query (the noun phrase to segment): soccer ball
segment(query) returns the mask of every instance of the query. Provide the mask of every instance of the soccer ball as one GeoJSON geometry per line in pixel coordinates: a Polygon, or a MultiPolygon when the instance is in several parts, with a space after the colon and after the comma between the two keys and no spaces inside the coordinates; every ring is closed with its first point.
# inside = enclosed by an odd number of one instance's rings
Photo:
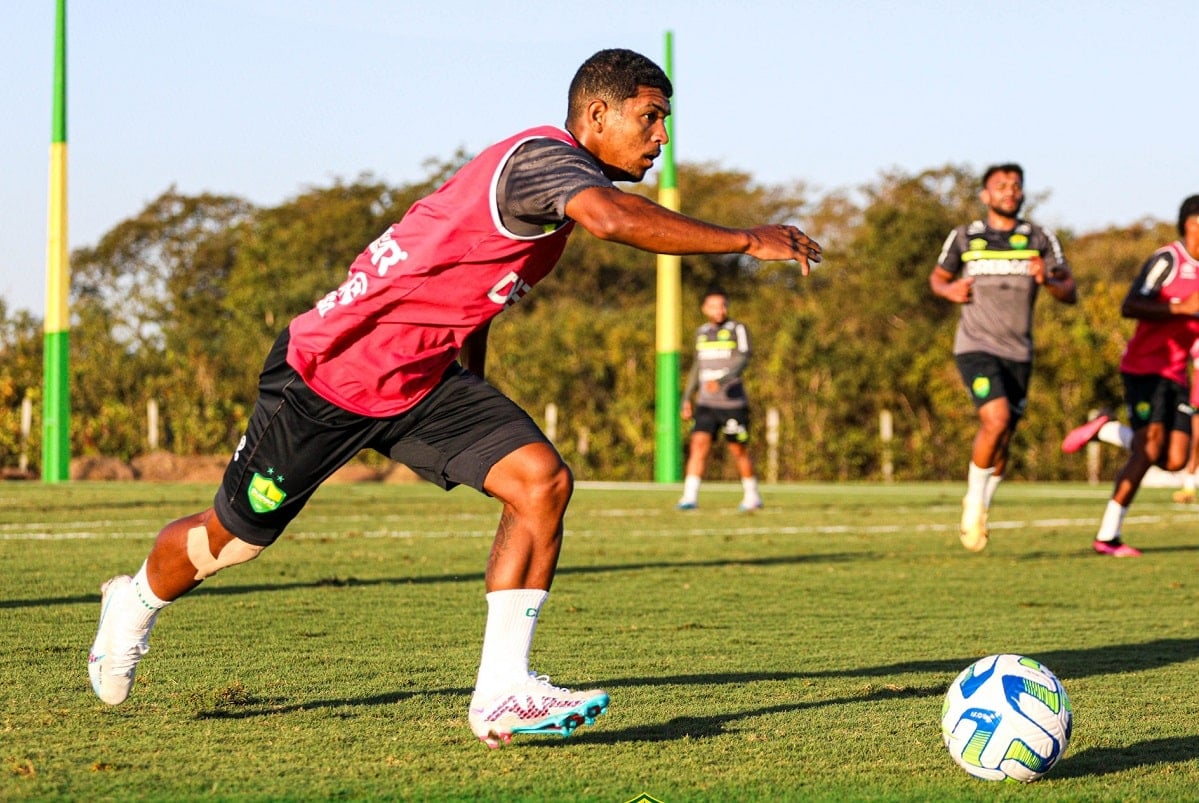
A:
{"type": "Polygon", "coordinates": [[[1034,659],[1014,654],[1000,654],[982,658],[963,670],[951,684],[942,705],[942,735],[951,756],[966,772],[980,779],[1031,782],[1046,774],[1065,754],[1072,731],[1072,708],[1064,688],[1053,672],[1034,659]]]}

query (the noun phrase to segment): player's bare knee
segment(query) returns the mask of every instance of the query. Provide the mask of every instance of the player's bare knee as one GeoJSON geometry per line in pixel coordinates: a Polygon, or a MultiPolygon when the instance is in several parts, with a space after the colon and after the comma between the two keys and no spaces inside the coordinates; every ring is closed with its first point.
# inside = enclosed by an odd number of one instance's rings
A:
{"type": "Polygon", "coordinates": [[[1180,471],[1186,467],[1186,459],[1181,456],[1171,454],[1162,462],[1164,463],[1163,467],[1165,471],[1173,472],[1180,471]]]}
{"type": "Polygon", "coordinates": [[[234,536],[218,549],[214,556],[207,528],[203,526],[190,528],[187,534],[187,546],[188,556],[196,571],[195,580],[199,581],[208,578],[224,568],[253,560],[260,554],[264,547],[248,543],[234,536]]]}
{"type": "Polygon", "coordinates": [[[573,493],[574,483],[573,474],[567,465],[559,459],[554,466],[546,466],[546,470],[537,473],[536,478],[530,481],[526,490],[525,498],[532,503],[559,513],[564,512],[573,493]]]}
{"type": "Polygon", "coordinates": [[[573,473],[565,463],[560,463],[549,482],[551,495],[559,506],[564,510],[573,494],[574,484],[573,473]]]}

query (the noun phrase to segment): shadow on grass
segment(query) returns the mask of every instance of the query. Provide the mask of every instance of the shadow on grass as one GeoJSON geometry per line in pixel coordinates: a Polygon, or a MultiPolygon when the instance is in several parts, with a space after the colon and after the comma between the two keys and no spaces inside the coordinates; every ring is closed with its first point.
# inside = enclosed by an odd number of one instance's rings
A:
{"type": "MultiPolygon", "coordinates": [[[[661,742],[685,739],[699,739],[716,737],[728,733],[727,726],[742,720],[774,714],[795,712],[832,706],[886,701],[908,697],[939,697],[945,693],[942,687],[913,687],[901,689],[881,689],[855,696],[771,705],[755,709],[717,714],[701,717],[679,717],[660,724],[639,725],[619,730],[581,731],[571,741],[606,744],[618,744],[632,742],[661,742]]],[[[558,739],[528,744],[553,747],[563,743],[558,739]]]]}
{"type": "MultiPolygon", "coordinates": [[[[1086,648],[1032,652],[1026,653],[1047,666],[1065,682],[1072,678],[1150,670],[1199,658],[1199,638],[1173,638],[1150,641],[1086,648]]],[[[981,656],[974,655],[943,659],[904,661],[876,666],[831,670],[682,675],[647,678],[611,679],[600,685],[606,688],[634,687],[662,685],[711,685],[818,678],[879,678],[910,674],[936,673],[946,675],[945,685],[964,668],[981,656]]]]}
{"type": "MultiPolygon", "coordinates": [[[[402,586],[468,582],[483,585],[484,573],[472,573],[366,579],[348,578],[325,578],[313,581],[229,586],[213,585],[201,586],[187,596],[224,596],[332,587],[360,588],[384,586],[402,586]]],[[[555,576],[599,574],[673,568],[704,568],[750,566],[774,566],[861,561],[864,555],[847,553],[828,553],[743,559],[719,559],[700,561],[661,561],[591,566],[567,566],[558,568],[555,576]]],[[[79,604],[98,604],[100,597],[97,582],[96,593],[54,598],[0,600],[0,609],[79,604]]]]}
{"type": "MultiPolygon", "coordinates": [[[[396,704],[422,693],[416,692],[396,692],[365,697],[325,700],[308,700],[296,703],[283,704],[284,698],[262,698],[251,696],[239,701],[205,706],[196,712],[195,719],[225,719],[230,720],[243,719],[325,709],[336,709],[360,706],[379,706],[396,704]]],[[[466,696],[472,692],[467,689],[455,689],[433,692],[466,696]]]]}
{"type": "MultiPolygon", "coordinates": [[[[677,568],[707,568],[749,566],[777,566],[862,561],[863,555],[850,553],[828,553],[741,559],[721,559],[684,561],[666,560],[634,563],[585,566],[560,566],[554,576],[585,575],[677,568]]],[[[420,585],[469,582],[483,584],[485,574],[479,573],[435,575],[362,580],[354,578],[340,579],[324,579],[312,582],[200,589],[197,593],[208,593],[217,595],[336,586],[355,587],[420,585]]]]}
{"type": "MultiPolygon", "coordinates": [[[[941,698],[951,678],[978,656],[961,656],[956,658],[909,661],[855,668],[812,671],[762,671],[608,679],[595,684],[604,689],[686,686],[718,687],[722,685],[832,678],[891,678],[912,674],[942,674],[934,685],[890,685],[870,689],[859,695],[776,705],[745,711],[717,714],[707,717],[683,717],[657,725],[643,725],[622,730],[586,734],[585,740],[606,742],[651,741],[709,737],[723,733],[728,723],[764,715],[846,704],[880,701],[906,697],[941,698]]],[[[1091,648],[1049,651],[1032,654],[1068,682],[1072,678],[1149,670],[1199,658],[1199,638],[1195,639],[1168,639],[1091,648]]],[[[1189,760],[1199,754],[1199,737],[1164,740],[1122,748],[1092,749],[1068,760],[1067,773],[1078,767],[1077,774],[1094,774],[1096,766],[1111,771],[1144,764],[1189,760]]],[[[246,718],[313,709],[368,705],[390,705],[416,695],[469,696],[470,689],[455,688],[415,692],[400,692],[357,699],[317,700],[280,706],[278,701],[249,700],[244,704],[199,712],[197,718],[246,718]]]]}
{"type": "Polygon", "coordinates": [[[1055,768],[1051,777],[1057,779],[1076,777],[1092,777],[1116,773],[1135,768],[1166,764],[1191,762],[1199,755],[1199,736],[1156,739],[1119,747],[1098,747],[1085,750],[1076,754],[1066,753],[1059,767],[1055,768]]]}

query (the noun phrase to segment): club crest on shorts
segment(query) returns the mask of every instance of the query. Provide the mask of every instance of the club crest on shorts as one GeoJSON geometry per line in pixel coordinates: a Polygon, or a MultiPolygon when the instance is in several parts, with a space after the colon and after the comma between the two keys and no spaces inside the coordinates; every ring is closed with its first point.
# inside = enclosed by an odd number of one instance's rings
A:
{"type": "Polygon", "coordinates": [[[985,376],[976,376],[973,380],[971,386],[971,390],[976,398],[986,398],[991,393],[991,382],[989,378],[985,376]]]}
{"type": "Polygon", "coordinates": [[[256,472],[247,491],[247,496],[253,510],[257,513],[267,513],[275,511],[282,503],[287,495],[272,479],[256,472]]]}

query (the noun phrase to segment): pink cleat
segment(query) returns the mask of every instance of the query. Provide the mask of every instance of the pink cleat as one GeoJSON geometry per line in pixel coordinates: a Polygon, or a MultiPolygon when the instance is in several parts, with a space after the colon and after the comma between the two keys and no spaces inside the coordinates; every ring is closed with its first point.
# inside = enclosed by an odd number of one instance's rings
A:
{"type": "Polygon", "coordinates": [[[1096,539],[1093,543],[1093,548],[1096,553],[1116,557],[1141,557],[1142,551],[1123,543],[1119,538],[1112,541],[1104,541],[1096,539]]]}
{"type": "Polygon", "coordinates": [[[1110,415],[1101,413],[1095,418],[1069,432],[1062,442],[1061,448],[1064,453],[1073,453],[1079,451],[1088,443],[1096,438],[1102,426],[1110,420],[1110,415]]]}

